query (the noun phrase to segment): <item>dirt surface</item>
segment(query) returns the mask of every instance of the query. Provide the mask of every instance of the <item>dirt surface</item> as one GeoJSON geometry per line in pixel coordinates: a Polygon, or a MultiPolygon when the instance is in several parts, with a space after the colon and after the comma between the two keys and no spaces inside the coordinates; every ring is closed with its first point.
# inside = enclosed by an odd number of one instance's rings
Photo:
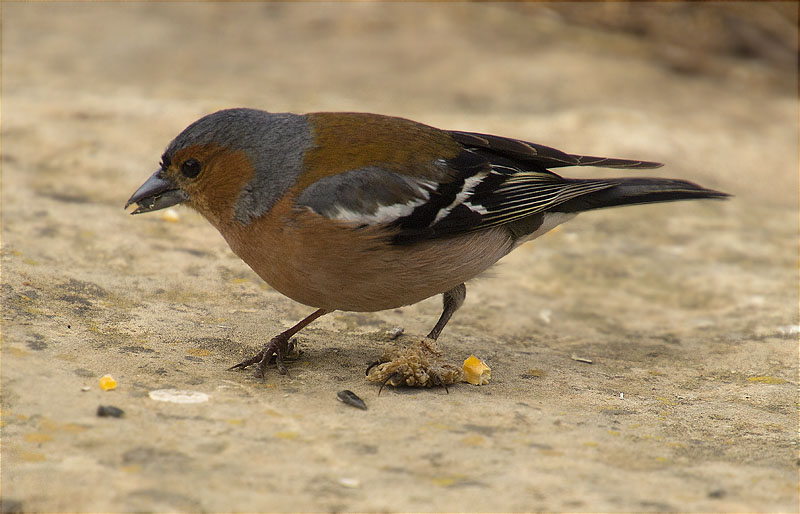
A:
{"type": "Polygon", "coordinates": [[[797,4],[583,5],[580,14],[567,5],[394,4],[4,3],[2,7],[2,500],[4,511],[798,511],[798,266],[796,31],[797,4]],[[388,348],[428,332],[440,313],[439,297],[399,310],[365,314],[334,313],[309,326],[298,338],[303,354],[286,375],[257,380],[249,373],[225,370],[311,311],[265,286],[229,249],[213,228],[189,209],[178,209],[179,221],[166,221],[159,213],[130,217],[121,206],[154,169],[167,142],[200,115],[235,105],[278,111],[359,110],[404,116],[444,128],[499,133],[582,153],[664,161],[666,166],[647,174],[689,179],[736,195],[732,200],[677,203],[587,213],[510,255],[486,275],[469,283],[466,302],[440,338],[440,348],[458,362],[475,353],[493,369],[490,385],[415,390],[384,388],[365,380],[364,369],[388,348]],[[151,391],[173,388],[208,395],[202,403],[180,404],[151,400],[151,391]],[[340,390],[355,391],[369,406],[364,412],[336,400],[340,390]],[[122,418],[96,416],[98,405],[114,405],[126,412],[122,418]],[[110,373],[117,389],[101,392],[98,380],[110,373]],[[400,325],[407,338],[392,342],[387,332],[400,325]]]}

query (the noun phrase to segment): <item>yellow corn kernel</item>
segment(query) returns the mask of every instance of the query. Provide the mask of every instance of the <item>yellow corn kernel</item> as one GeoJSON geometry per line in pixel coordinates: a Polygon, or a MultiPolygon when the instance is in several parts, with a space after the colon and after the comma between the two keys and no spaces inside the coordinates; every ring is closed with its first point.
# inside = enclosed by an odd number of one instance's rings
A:
{"type": "Polygon", "coordinates": [[[481,360],[472,354],[468,359],[465,360],[463,365],[464,377],[467,382],[474,385],[487,385],[491,377],[491,369],[481,360]]]}
{"type": "Polygon", "coordinates": [[[99,383],[101,390],[105,391],[112,390],[116,388],[117,384],[116,380],[110,375],[106,375],[100,378],[99,383]]]}

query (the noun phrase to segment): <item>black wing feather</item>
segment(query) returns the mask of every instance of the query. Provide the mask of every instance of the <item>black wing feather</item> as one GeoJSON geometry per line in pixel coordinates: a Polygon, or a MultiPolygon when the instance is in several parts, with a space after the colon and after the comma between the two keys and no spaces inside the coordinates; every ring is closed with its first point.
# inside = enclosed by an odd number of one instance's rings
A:
{"type": "Polygon", "coordinates": [[[632,169],[647,169],[663,166],[656,162],[568,154],[554,148],[519,140],[478,133],[453,131],[449,134],[464,147],[460,155],[446,163],[454,180],[440,185],[427,204],[419,207],[411,214],[399,219],[393,224],[398,230],[393,240],[395,244],[407,244],[426,239],[447,237],[487,228],[514,224],[546,212],[574,212],[612,206],[700,198],[724,198],[726,194],[704,188],[687,181],[655,178],[566,179],[548,169],[569,166],[587,166],[632,169]]]}
{"type": "Polygon", "coordinates": [[[461,144],[480,153],[490,154],[522,164],[532,163],[545,168],[550,168],[570,166],[589,166],[611,168],[642,169],[649,169],[663,166],[663,164],[655,162],[569,154],[554,148],[530,142],[486,134],[456,131],[449,131],[450,135],[461,144]]]}

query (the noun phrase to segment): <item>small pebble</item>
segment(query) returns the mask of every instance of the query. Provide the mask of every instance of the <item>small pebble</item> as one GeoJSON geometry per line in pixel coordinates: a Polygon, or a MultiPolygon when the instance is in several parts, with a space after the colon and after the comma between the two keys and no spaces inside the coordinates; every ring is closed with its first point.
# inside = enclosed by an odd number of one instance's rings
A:
{"type": "Polygon", "coordinates": [[[363,400],[350,390],[344,390],[337,393],[338,400],[346,404],[363,410],[367,410],[367,407],[363,400]]]}
{"type": "Polygon", "coordinates": [[[90,386],[84,386],[80,388],[82,392],[87,392],[91,390],[90,386]]]}
{"type": "Polygon", "coordinates": [[[159,390],[154,390],[149,392],[150,399],[157,401],[182,404],[203,403],[209,401],[210,397],[208,394],[196,391],[191,391],[171,389],[161,389],[159,390]]]}
{"type": "Polygon", "coordinates": [[[103,406],[105,405],[100,405],[97,410],[97,416],[102,417],[113,417],[120,418],[124,416],[124,411],[117,407],[111,405],[103,406]]]}
{"type": "Polygon", "coordinates": [[[573,353],[570,358],[575,361],[589,364],[593,364],[593,361],[590,359],[582,357],[580,357],[573,353]]]}
{"type": "Polygon", "coordinates": [[[400,337],[404,332],[404,328],[399,326],[387,331],[387,335],[389,339],[394,340],[400,337]]]}
{"type": "Polygon", "coordinates": [[[350,488],[356,488],[360,487],[360,482],[358,479],[347,477],[341,477],[339,480],[339,484],[345,487],[350,488]]]}

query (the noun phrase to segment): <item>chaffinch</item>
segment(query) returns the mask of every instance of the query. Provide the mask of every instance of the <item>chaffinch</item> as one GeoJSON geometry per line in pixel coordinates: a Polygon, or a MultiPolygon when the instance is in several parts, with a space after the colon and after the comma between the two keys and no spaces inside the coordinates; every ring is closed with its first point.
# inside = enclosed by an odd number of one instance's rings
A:
{"type": "Polygon", "coordinates": [[[313,113],[301,115],[241,108],[218,111],[193,122],[171,142],[162,156],[159,169],[131,196],[126,205],[139,204],[132,214],[146,213],[184,202],[196,210],[220,231],[232,250],[272,287],[297,302],[316,308],[311,315],[270,340],[257,355],[230,368],[244,368],[256,363],[262,376],[273,358],[282,374],[290,337],[322,315],[335,311],[378,311],[412,304],[443,293],[443,313],[427,337],[435,340],[466,297],[465,282],[478,275],[521,244],[539,236],[583,211],[606,207],[690,199],[723,198],[729,195],[685,181],[657,178],[570,179],[559,176],[549,169],[570,166],[591,166],[638,170],[659,167],[660,163],[569,154],[538,144],[486,134],[442,130],[401,118],[365,113],[313,113]]]}

